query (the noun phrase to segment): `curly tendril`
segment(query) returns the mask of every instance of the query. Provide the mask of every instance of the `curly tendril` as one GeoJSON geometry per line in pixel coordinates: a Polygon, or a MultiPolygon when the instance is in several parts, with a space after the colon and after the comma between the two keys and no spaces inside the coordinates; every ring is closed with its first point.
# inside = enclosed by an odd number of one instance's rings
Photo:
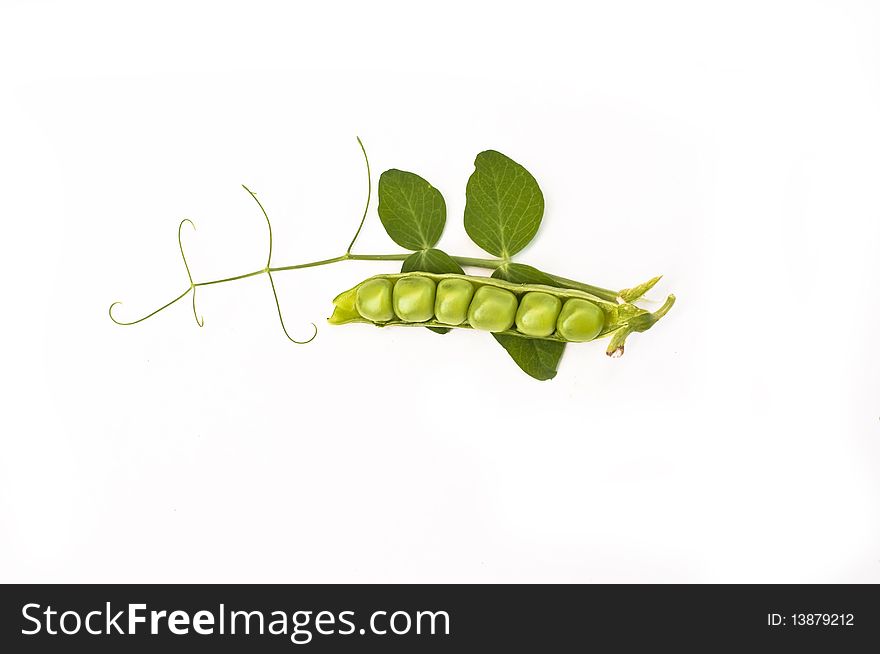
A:
{"type": "Polygon", "coordinates": [[[192,292],[192,306],[193,312],[196,322],[200,327],[204,327],[204,318],[199,316],[196,309],[196,285],[193,280],[190,269],[183,250],[181,234],[182,228],[185,223],[189,223],[195,231],[196,227],[195,224],[189,219],[183,219],[179,225],[178,230],[178,241],[180,251],[190,284],[192,292]]]}
{"type": "Polygon", "coordinates": [[[109,317],[116,324],[124,326],[128,326],[140,323],[155,315],[174,304],[185,297],[193,289],[190,287],[177,297],[161,307],[142,317],[133,321],[121,321],[114,317],[113,312],[114,307],[123,303],[120,300],[112,303],[109,308],[109,317]]]}
{"type": "Polygon", "coordinates": [[[356,137],[364,158],[366,168],[368,187],[368,192],[363,214],[362,218],[355,234],[346,251],[346,255],[350,255],[353,247],[358,237],[365,222],[368,212],[370,204],[372,187],[370,166],[367,154],[363,144],[360,138],[356,137]]]}
{"type": "Polygon", "coordinates": [[[189,288],[174,299],[150,313],[138,319],[131,321],[126,321],[118,320],[113,314],[113,310],[115,306],[122,304],[119,300],[111,304],[108,311],[110,319],[116,324],[124,326],[128,326],[140,323],[168,308],[192,292],[192,303],[193,315],[199,327],[204,327],[204,318],[199,316],[196,307],[196,289],[198,285],[194,282],[184,251],[182,243],[182,228],[185,223],[189,223],[195,231],[195,224],[189,219],[183,219],[179,224],[177,233],[179,249],[186,271],[189,283],[189,288]]]}
{"type": "MultiPolygon", "coordinates": [[[[312,322],[313,334],[306,340],[301,341],[293,338],[288,331],[284,321],[277,290],[272,273],[278,271],[305,268],[339,262],[348,260],[386,258],[385,255],[355,255],[350,252],[362,229],[368,214],[372,193],[372,182],[369,160],[363,143],[358,136],[357,141],[363,155],[366,168],[368,188],[367,197],[362,217],[354,236],[344,254],[338,257],[302,264],[272,268],[273,236],[272,226],[268,214],[256,194],[245,185],[243,187],[257,204],[266,220],[269,238],[266,264],[264,268],[247,273],[209,281],[195,282],[182,245],[182,233],[183,225],[188,222],[195,231],[196,227],[192,220],[183,218],[178,227],[178,245],[187,275],[189,286],[184,292],[157,309],[137,319],[130,321],[119,320],[113,313],[116,306],[123,303],[118,301],[111,304],[108,311],[110,319],[116,324],[126,326],[137,324],[150,318],[170,307],[192,292],[192,313],[199,327],[204,327],[204,317],[199,315],[196,303],[196,291],[198,287],[230,282],[260,275],[264,273],[268,275],[280,323],[285,336],[293,343],[304,344],[311,342],[317,335],[317,326],[312,322]]],[[[398,255],[386,255],[393,260],[406,258],[398,255]]]]}
{"type": "Polygon", "coordinates": [[[318,331],[317,327],[314,323],[310,323],[313,328],[313,335],[304,341],[297,340],[290,336],[285,325],[273,277],[271,272],[267,271],[268,276],[273,294],[280,323],[285,336],[292,342],[296,344],[306,344],[312,341],[316,336],[318,331]]]}
{"type": "Polygon", "coordinates": [[[317,334],[317,328],[315,324],[311,322],[314,331],[311,337],[304,341],[297,340],[290,336],[285,324],[271,270],[271,262],[273,246],[273,239],[271,222],[265,209],[255,193],[249,189],[246,185],[242,184],[242,186],[254,200],[258,205],[266,220],[268,229],[269,239],[268,256],[265,271],[269,279],[276,305],[278,316],[284,333],[290,341],[296,344],[306,344],[314,340],[317,334]]]}

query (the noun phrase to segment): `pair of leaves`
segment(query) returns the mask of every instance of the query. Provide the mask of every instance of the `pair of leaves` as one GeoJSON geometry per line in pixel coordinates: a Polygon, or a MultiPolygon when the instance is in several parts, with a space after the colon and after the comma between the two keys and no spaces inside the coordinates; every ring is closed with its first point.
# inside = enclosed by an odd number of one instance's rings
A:
{"type": "MultiPolygon", "coordinates": [[[[488,150],[478,154],[475,160],[475,170],[467,182],[464,227],[469,236],[480,248],[507,261],[522,249],[534,238],[541,224],[544,208],[543,195],[535,179],[523,166],[497,151],[488,150]]],[[[405,249],[416,251],[425,251],[434,248],[444,229],[446,218],[446,205],[442,194],[426,180],[411,172],[392,169],[381,174],[378,191],[379,199],[378,212],[383,225],[392,240],[405,249]]]]}
{"type": "MultiPolygon", "coordinates": [[[[533,267],[509,262],[510,257],[522,250],[534,237],[540,227],[544,208],[543,195],[534,177],[522,166],[499,152],[490,150],[479,153],[475,161],[475,170],[467,183],[464,225],[470,238],[482,249],[506,261],[492,275],[516,283],[555,284],[551,278],[533,267]]],[[[413,252],[403,263],[402,272],[419,271],[435,273],[463,273],[461,266],[446,253],[434,247],[442,234],[446,219],[446,206],[442,194],[426,180],[411,172],[392,169],[381,174],[378,190],[379,200],[378,212],[385,230],[397,244],[413,252]]],[[[492,334],[523,371],[540,381],[554,378],[565,347],[565,343],[519,338],[515,336],[492,334]]],[[[441,335],[450,329],[428,327],[441,335]]]]}

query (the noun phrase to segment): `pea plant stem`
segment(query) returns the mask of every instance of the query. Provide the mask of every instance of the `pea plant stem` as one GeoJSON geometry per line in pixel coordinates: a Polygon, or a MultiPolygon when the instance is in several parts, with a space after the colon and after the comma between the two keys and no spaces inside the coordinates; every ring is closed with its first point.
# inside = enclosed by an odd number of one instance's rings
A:
{"type": "MultiPolygon", "coordinates": [[[[347,261],[403,261],[410,255],[406,253],[396,254],[359,254],[347,253],[340,256],[304,263],[282,266],[273,266],[235,276],[208,281],[192,283],[192,287],[197,287],[213,285],[245,279],[263,274],[317,267],[347,261]]],[[[582,290],[603,299],[614,302],[618,300],[618,292],[568,279],[557,275],[548,275],[562,286],[582,290]]],[[[452,256],[451,258],[462,266],[494,270],[505,264],[505,259],[488,259],[468,257],[452,256]]]]}
{"type": "MultiPolygon", "coordinates": [[[[372,195],[372,185],[369,161],[362,142],[358,137],[358,143],[363,154],[366,166],[368,193],[360,223],[344,254],[334,257],[310,262],[281,266],[272,266],[273,238],[272,227],[268,214],[256,194],[246,186],[242,185],[258,206],[266,221],[268,232],[268,252],[265,266],[251,272],[213,280],[197,282],[193,279],[184,251],[182,240],[182,228],[186,222],[195,230],[195,224],[189,219],[182,220],[178,227],[178,243],[190,286],[174,299],[147,315],[131,321],[119,321],[113,314],[113,309],[121,302],[114,302],[109,309],[109,318],[118,325],[133,325],[144,321],[176,303],[191,293],[193,313],[199,327],[204,326],[204,320],[196,311],[196,288],[237,281],[266,274],[270,282],[279,318],[285,334],[294,343],[305,343],[313,339],[318,329],[314,326],[314,334],[307,341],[298,341],[291,337],[285,325],[279,300],[272,273],[318,267],[348,261],[405,261],[411,253],[387,254],[355,254],[351,251],[360,234],[366,220],[372,195]]],[[[587,284],[550,274],[544,273],[558,286],[581,290],[610,302],[622,302],[626,299],[621,294],[625,292],[637,291],[639,287],[619,292],[587,284]]],[[[508,266],[511,262],[507,258],[497,259],[451,256],[459,266],[494,270],[508,266]]],[[[656,282],[657,278],[647,283],[646,290],[656,282]]]]}
{"type": "Polygon", "coordinates": [[[584,291],[593,295],[611,302],[619,302],[619,296],[618,292],[569,279],[551,274],[549,275],[558,285],[584,291]]]}

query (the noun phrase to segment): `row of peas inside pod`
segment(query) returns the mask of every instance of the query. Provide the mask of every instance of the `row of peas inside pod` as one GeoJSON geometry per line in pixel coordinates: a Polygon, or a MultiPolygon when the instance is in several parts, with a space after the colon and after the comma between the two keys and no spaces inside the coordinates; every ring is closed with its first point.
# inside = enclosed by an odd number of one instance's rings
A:
{"type": "Polygon", "coordinates": [[[487,278],[461,275],[430,275],[423,273],[371,277],[334,300],[337,308],[329,322],[339,324],[361,320],[379,325],[428,323],[441,326],[466,327],[492,332],[514,332],[533,338],[553,338],[570,342],[583,342],[592,340],[602,333],[605,322],[605,312],[593,302],[579,297],[569,297],[572,293],[542,286],[520,286],[518,294],[504,287],[508,284],[487,278]]]}

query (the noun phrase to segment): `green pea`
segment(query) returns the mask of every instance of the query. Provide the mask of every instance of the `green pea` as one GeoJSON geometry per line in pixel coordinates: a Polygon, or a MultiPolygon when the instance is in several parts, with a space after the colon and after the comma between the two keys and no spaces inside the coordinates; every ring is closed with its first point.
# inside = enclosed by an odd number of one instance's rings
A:
{"type": "Polygon", "coordinates": [[[509,291],[491,286],[481,286],[475,293],[468,312],[468,321],[472,328],[494,332],[507,331],[513,325],[517,308],[517,297],[509,291]]]}
{"type": "Polygon", "coordinates": [[[528,292],[523,296],[516,314],[515,321],[519,332],[528,336],[543,337],[551,335],[556,330],[556,324],[562,305],[559,298],[544,292],[528,292]]]}
{"type": "Polygon", "coordinates": [[[386,279],[372,279],[360,284],[357,289],[355,304],[358,314],[372,322],[386,322],[394,319],[394,313],[392,309],[392,282],[386,279]]]}
{"type": "Polygon", "coordinates": [[[592,340],[598,336],[604,327],[605,315],[601,308],[586,300],[573,298],[566,301],[561,310],[557,323],[557,331],[565,340],[573,342],[583,342],[592,340]]]}
{"type": "Polygon", "coordinates": [[[428,277],[405,277],[398,280],[394,286],[393,293],[393,306],[394,312],[402,320],[406,322],[422,322],[430,320],[434,314],[436,283],[428,277]]]}
{"type": "Polygon", "coordinates": [[[437,286],[435,307],[434,311],[438,322],[451,325],[459,325],[467,319],[469,306],[474,295],[474,287],[469,281],[462,279],[444,279],[437,286]]]}

